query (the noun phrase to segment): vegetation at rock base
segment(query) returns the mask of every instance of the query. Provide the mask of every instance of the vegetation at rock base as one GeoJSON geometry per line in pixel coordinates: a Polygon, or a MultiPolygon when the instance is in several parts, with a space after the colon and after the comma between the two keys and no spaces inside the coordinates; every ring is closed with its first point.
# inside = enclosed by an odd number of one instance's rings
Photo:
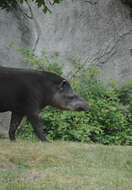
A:
{"type": "MultiPolygon", "coordinates": [[[[119,87],[116,86],[117,82],[111,79],[109,80],[107,84],[100,80],[99,77],[101,71],[92,64],[88,67],[84,65],[80,64],[81,60],[81,57],[75,55],[70,57],[72,64],[72,69],[65,77],[63,73],[63,68],[65,65],[65,63],[59,64],[58,62],[54,61],[59,54],[55,54],[49,57],[44,50],[40,57],[35,56],[34,53],[29,50],[22,50],[15,48],[13,44],[10,44],[10,46],[20,53],[24,55],[23,63],[28,63],[32,64],[34,68],[41,70],[45,70],[53,72],[67,78],[75,91],[81,96],[83,97],[87,104],[89,109],[89,113],[79,112],[61,111],[56,109],[52,107],[47,107],[42,110],[40,114],[41,119],[43,123],[43,129],[49,139],[52,140],[62,139],[68,141],[75,141],[91,143],[113,144],[120,145],[131,145],[132,143],[132,80],[127,81],[119,87]]],[[[35,138],[31,125],[24,119],[16,134],[22,138],[35,138]]]]}

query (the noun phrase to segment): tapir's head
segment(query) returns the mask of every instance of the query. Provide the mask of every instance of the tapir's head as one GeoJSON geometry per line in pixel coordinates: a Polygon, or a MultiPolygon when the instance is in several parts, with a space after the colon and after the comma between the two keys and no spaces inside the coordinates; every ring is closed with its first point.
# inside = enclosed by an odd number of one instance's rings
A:
{"type": "Polygon", "coordinates": [[[52,103],[53,101],[53,106],[54,106],[58,108],[64,110],[81,111],[88,112],[88,108],[85,102],[84,101],[80,96],[76,95],[76,94],[72,89],[69,83],[64,79],[63,78],[57,86],[55,94],[54,92],[52,103]]]}

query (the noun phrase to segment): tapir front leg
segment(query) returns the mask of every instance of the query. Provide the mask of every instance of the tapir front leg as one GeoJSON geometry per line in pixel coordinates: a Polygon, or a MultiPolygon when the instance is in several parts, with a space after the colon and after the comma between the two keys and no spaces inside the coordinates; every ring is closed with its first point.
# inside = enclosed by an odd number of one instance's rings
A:
{"type": "Polygon", "coordinates": [[[12,111],[10,124],[9,131],[9,137],[11,141],[15,140],[15,134],[16,130],[20,123],[23,117],[24,116],[17,113],[13,112],[12,111]]]}
{"type": "Polygon", "coordinates": [[[29,116],[28,114],[28,119],[30,123],[31,123],[33,128],[36,135],[41,141],[45,141],[48,142],[48,141],[44,135],[43,132],[44,134],[42,127],[42,123],[40,119],[38,114],[30,114],[29,116]]]}

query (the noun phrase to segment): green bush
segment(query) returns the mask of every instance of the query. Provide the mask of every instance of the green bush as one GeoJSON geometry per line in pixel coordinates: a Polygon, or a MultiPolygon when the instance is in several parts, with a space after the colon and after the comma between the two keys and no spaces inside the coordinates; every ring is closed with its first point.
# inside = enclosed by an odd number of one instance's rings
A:
{"type": "MultiPolygon", "coordinates": [[[[94,142],[95,143],[112,144],[125,145],[123,144],[132,145],[132,106],[132,98],[131,93],[132,82],[130,81],[123,85],[119,88],[116,87],[116,81],[111,80],[106,84],[99,80],[99,75],[101,71],[93,65],[89,67],[80,64],[81,58],[80,56],[72,56],[73,67],[71,72],[66,76],[69,76],[68,79],[72,86],[75,91],[84,98],[89,108],[89,113],[80,112],[62,111],[56,109],[52,107],[47,107],[41,111],[40,116],[43,123],[43,128],[44,132],[48,138],[52,140],[56,139],[60,139],[74,141],[78,141],[90,143],[94,142]]],[[[63,76],[62,67],[63,64],[59,65],[57,62],[53,61],[58,54],[57,53],[53,56],[49,58],[43,50],[41,58],[36,57],[33,52],[31,52],[28,50],[23,50],[15,49],[26,56],[25,57],[22,63],[30,63],[36,68],[42,70],[47,70],[58,74],[63,76]]],[[[34,138],[32,126],[24,120],[18,130],[17,135],[23,138],[34,138]]]]}

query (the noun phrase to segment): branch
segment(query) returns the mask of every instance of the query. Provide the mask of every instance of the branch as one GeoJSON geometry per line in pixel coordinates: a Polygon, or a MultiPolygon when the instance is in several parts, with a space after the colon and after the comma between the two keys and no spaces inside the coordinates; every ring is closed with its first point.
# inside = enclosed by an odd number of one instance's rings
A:
{"type": "Polygon", "coordinates": [[[31,16],[30,16],[25,13],[25,14],[28,18],[33,19],[33,14],[32,9],[28,1],[29,0],[26,0],[26,3],[29,9],[30,13],[31,16]]]}
{"type": "Polygon", "coordinates": [[[96,3],[98,2],[93,2],[89,0],[86,0],[84,1],[92,5],[98,4],[96,3]]]}
{"type": "Polygon", "coordinates": [[[24,16],[28,18],[29,19],[33,19],[33,14],[32,9],[28,1],[29,0],[27,0],[25,1],[27,5],[30,12],[30,15],[29,15],[21,8],[20,4],[17,4],[18,8],[20,9],[24,16]]]}

